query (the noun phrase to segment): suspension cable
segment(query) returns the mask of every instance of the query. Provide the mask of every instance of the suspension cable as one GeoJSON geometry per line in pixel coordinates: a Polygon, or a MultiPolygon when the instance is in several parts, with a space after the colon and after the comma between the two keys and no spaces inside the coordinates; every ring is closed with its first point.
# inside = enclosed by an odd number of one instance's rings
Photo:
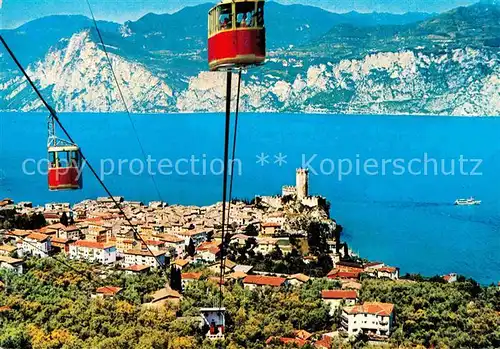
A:
{"type": "Polygon", "coordinates": [[[223,178],[222,221],[222,238],[221,251],[220,274],[220,278],[219,289],[220,293],[219,304],[219,308],[222,308],[223,300],[223,294],[222,290],[224,282],[225,264],[224,262],[225,258],[225,232],[226,212],[227,190],[228,169],[229,147],[230,124],[231,108],[231,94],[232,76],[232,72],[228,70],[227,75],[226,106],[225,128],[224,149],[224,169],[223,178]]]}
{"type": "MultiPolygon", "coordinates": [[[[89,0],[86,0],[93,22],[96,31],[99,39],[108,64],[110,69],[122,102],[126,113],[132,127],[133,131],[142,153],[143,158],[147,163],[147,156],[142,143],[138,134],[135,124],[132,119],[131,114],[123,93],[119,82],[113,67],[112,62],[109,55],[100,30],[89,0]]],[[[155,178],[151,172],[149,175],[157,193],[159,199],[163,203],[163,199],[155,178]]]]}
{"type": "MultiPolygon", "coordinates": [[[[92,165],[84,155],[80,146],[79,149],[79,153],[81,158],[87,165],[94,176],[129,224],[134,233],[135,238],[141,240],[146,247],[150,254],[150,255],[154,257],[159,267],[165,272],[163,265],[158,257],[153,252],[134,226],[131,221],[131,220],[126,214],[121,206],[104,183],[92,165]]],[[[46,101],[39,90],[33,82],[6,42],[2,35],[0,35],[0,40],[14,61],[42,102],[59,126],[70,142],[77,144],[63,125],[56,112],[46,101]]]]}
{"type": "Polygon", "coordinates": [[[238,76],[238,83],[237,94],[236,105],[235,118],[233,136],[232,153],[231,160],[230,165],[231,163],[230,181],[229,188],[229,194],[228,211],[227,224],[229,227],[230,218],[230,214],[233,197],[233,190],[234,168],[234,163],[236,150],[237,138],[238,126],[239,112],[240,94],[241,90],[241,86],[242,70],[240,70],[238,76]]]}

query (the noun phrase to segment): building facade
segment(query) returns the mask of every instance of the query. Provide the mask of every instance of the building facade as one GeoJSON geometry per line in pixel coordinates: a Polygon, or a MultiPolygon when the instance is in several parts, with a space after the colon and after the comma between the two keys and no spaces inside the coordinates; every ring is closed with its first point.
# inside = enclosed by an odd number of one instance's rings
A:
{"type": "Polygon", "coordinates": [[[51,250],[51,243],[50,238],[48,235],[37,233],[33,233],[25,237],[22,243],[22,249],[23,255],[28,255],[37,257],[41,258],[48,257],[51,250]]]}
{"type": "Polygon", "coordinates": [[[341,316],[341,328],[350,336],[355,336],[360,333],[364,333],[370,337],[380,337],[385,338],[389,337],[393,330],[394,314],[394,305],[389,303],[368,302],[361,305],[359,305],[344,307],[341,316]]]}
{"type": "Polygon", "coordinates": [[[91,262],[96,262],[102,264],[111,264],[116,262],[117,252],[115,244],[102,243],[91,241],[83,240],[79,240],[69,246],[69,258],[74,259],[83,260],[91,262]]]}
{"type": "Polygon", "coordinates": [[[325,290],[321,292],[322,300],[329,306],[330,310],[329,312],[332,317],[338,309],[342,306],[352,306],[356,304],[357,298],[357,292],[353,290],[325,290]]]}
{"type": "Polygon", "coordinates": [[[139,250],[128,250],[123,253],[123,258],[121,263],[123,267],[130,267],[134,265],[145,265],[151,268],[157,268],[166,265],[166,253],[163,251],[159,251],[139,250]]]}

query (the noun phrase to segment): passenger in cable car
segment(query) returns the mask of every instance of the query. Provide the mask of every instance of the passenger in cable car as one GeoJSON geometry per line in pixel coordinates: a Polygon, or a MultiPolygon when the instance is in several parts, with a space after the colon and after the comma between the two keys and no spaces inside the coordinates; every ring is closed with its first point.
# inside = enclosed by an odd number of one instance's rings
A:
{"type": "Polygon", "coordinates": [[[228,5],[224,7],[221,7],[220,12],[219,20],[220,24],[220,29],[223,30],[232,28],[232,5],[228,5]]]}
{"type": "Polygon", "coordinates": [[[254,25],[255,9],[255,4],[253,3],[237,3],[236,6],[236,16],[238,20],[237,23],[237,27],[253,27],[254,25]]]}
{"type": "Polygon", "coordinates": [[[247,27],[247,15],[245,12],[242,17],[242,19],[240,23],[240,27],[247,27]]]}

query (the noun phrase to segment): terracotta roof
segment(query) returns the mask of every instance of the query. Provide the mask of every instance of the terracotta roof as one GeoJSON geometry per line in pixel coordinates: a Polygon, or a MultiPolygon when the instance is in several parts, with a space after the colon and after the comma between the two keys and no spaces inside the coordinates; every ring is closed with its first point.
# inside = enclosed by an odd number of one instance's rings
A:
{"type": "Polygon", "coordinates": [[[153,298],[152,303],[157,302],[163,299],[168,298],[173,298],[178,299],[182,298],[181,294],[177,291],[165,288],[163,288],[153,293],[152,296],[153,298]]]}
{"type": "Polygon", "coordinates": [[[244,278],[248,275],[246,273],[239,271],[229,274],[227,278],[239,280],[244,278]]]}
{"type": "Polygon", "coordinates": [[[378,271],[382,272],[395,273],[397,270],[398,269],[394,267],[390,267],[386,266],[388,267],[383,267],[378,269],[378,271]]]}
{"type": "Polygon", "coordinates": [[[190,261],[182,259],[176,259],[173,263],[179,266],[183,267],[189,264],[190,262],[190,261]]]}
{"type": "Polygon", "coordinates": [[[132,265],[124,268],[122,269],[130,271],[139,272],[145,271],[151,268],[149,267],[151,266],[144,265],[134,264],[136,265],[132,265]]]}
{"type": "Polygon", "coordinates": [[[208,249],[207,248],[206,252],[209,252],[215,255],[217,255],[220,251],[219,247],[212,247],[208,249]]]}
{"type": "Polygon", "coordinates": [[[270,286],[277,287],[282,285],[286,282],[285,278],[269,276],[253,275],[248,275],[243,281],[243,283],[248,284],[253,284],[261,286],[270,286]]]}
{"type": "Polygon", "coordinates": [[[394,309],[394,305],[390,303],[370,302],[366,302],[365,304],[348,307],[344,307],[344,311],[345,311],[349,314],[369,314],[383,316],[387,316],[391,315],[394,309]]]}
{"type": "Polygon", "coordinates": [[[106,249],[111,247],[115,247],[115,245],[114,244],[100,243],[92,241],[84,240],[79,240],[72,244],[73,245],[79,247],[93,248],[96,249],[106,249]]]}
{"type": "Polygon", "coordinates": [[[27,236],[34,232],[30,230],[19,230],[17,229],[12,231],[8,233],[7,234],[7,235],[22,236],[27,236]]]}
{"type": "Polygon", "coordinates": [[[4,262],[8,264],[17,264],[25,262],[21,259],[18,259],[5,256],[0,256],[0,262],[4,262]]]}
{"type": "Polygon", "coordinates": [[[342,283],[342,289],[350,289],[359,290],[362,288],[362,284],[358,282],[346,280],[343,280],[342,283]]]}
{"type": "Polygon", "coordinates": [[[147,240],[146,243],[147,245],[156,246],[164,245],[164,242],[163,241],[147,240]]]}
{"type": "Polygon", "coordinates": [[[320,292],[323,299],[356,299],[357,295],[356,291],[350,290],[324,290],[320,292]]]}
{"type": "Polygon", "coordinates": [[[104,286],[106,287],[101,287],[97,288],[96,293],[106,295],[115,295],[121,291],[123,289],[119,287],[109,286],[104,286]]]}
{"type": "Polygon", "coordinates": [[[180,243],[186,241],[182,238],[176,237],[177,236],[167,235],[158,235],[158,236],[161,240],[166,242],[169,243],[180,243]]]}
{"type": "Polygon", "coordinates": [[[65,226],[61,223],[57,223],[55,224],[54,224],[46,226],[47,229],[64,229],[67,227],[65,226]]]}
{"type": "Polygon", "coordinates": [[[182,273],[181,276],[182,279],[197,280],[201,279],[202,273],[192,272],[189,273],[182,273]]]}
{"type": "Polygon", "coordinates": [[[333,343],[332,338],[332,337],[327,336],[323,336],[322,339],[321,339],[316,342],[315,342],[314,346],[319,349],[329,349],[331,348],[333,343]]]}
{"type": "Polygon", "coordinates": [[[12,310],[13,309],[9,306],[3,306],[1,307],[0,308],[0,312],[4,312],[12,310]]]}
{"type": "Polygon", "coordinates": [[[183,236],[193,236],[206,233],[208,231],[204,229],[196,229],[194,230],[186,230],[176,233],[183,236]]]}
{"type": "Polygon", "coordinates": [[[281,227],[281,224],[272,222],[265,222],[267,223],[262,223],[261,226],[264,227],[274,227],[276,228],[281,227]]]}
{"type": "Polygon", "coordinates": [[[226,259],[225,262],[225,267],[229,269],[233,269],[237,264],[234,262],[228,259],[226,259]]]}
{"type": "Polygon", "coordinates": [[[215,247],[216,247],[217,249],[220,244],[213,242],[203,242],[195,249],[198,251],[204,251],[212,249],[215,247]]]}
{"type": "Polygon", "coordinates": [[[333,269],[327,276],[328,278],[332,278],[349,279],[358,279],[360,275],[360,272],[353,272],[345,271],[341,271],[338,269],[333,269]]]}
{"type": "Polygon", "coordinates": [[[35,240],[39,242],[41,242],[46,241],[49,237],[49,236],[44,234],[38,233],[33,233],[25,237],[28,239],[35,240]]]}
{"type": "Polygon", "coordinates": [[[276,340],[285,345],[294,345],[298,347],[303,347],[306,343],[307,345],[307,341],[297,338],[292,338],[280,337],[282,338],[276,337],[270,337],[266,340],[266,344],[270,344],[274,341],[276,340]]]}
{"type": "Polygon", "coordinates": [[[0,251],[1,251],[10,252],[8,253],[12,252],[17,249],[17,247],[9,245],[0,245],[0,251]]]}
{"type": "Polygon", "coordinates": [[[66,227],[65,227],[62,229],[68,232],[71,231],[76,231],[81,229],[74,225],[66,227]]]}
{"type": "Polygon", "coordinates": [[[368,262],[363,265],[365,269],[368,268],[374,267],[377,266],[384,266],[384,263],[382,262],[368,262]]]}
{"type": "Polygon", "coordinates": [[[304,274],[300,273],[289,276],[289,279],[295,279],[305,283],[306,281],[307,283],[310,279],[310,277],[304,274]]]}
{"type": "Polygon", "coordinates": [[[151,251],[135,250],[131,249],[125,251],[124,254],[135,255],[139,255],[147,257],[157,257],[163,255],[165,255],[165,251],[151,251]]]}
{"type": "Polygon", "coordinates": [[[363,272],[364,270],[364,268],[352,266],[341,265],[337,265],[337,269],[336,267],[334,270],[336,269],[342,272],[363,272]]]}
{"type": "Polygon", "coordinates": [[[51,243],[54,244],[64,244],[68,243],[69,240],[67,239],[53,237],[51,240],[51,243]]]}
{"type": "Polygon", "coordinates": [[[250,238],[250,237],[244,234],[235,234],[237,235],[233,235],[231,238],[231,240],[238,239],[242,239],[246,240],[250,238]]]}
{"type": "Polygon", "coordinates": [[[295,337],[300,339],[307,340],[312,336],[312,334],[304,330],[295,330],[293,333],[295,337]]]}

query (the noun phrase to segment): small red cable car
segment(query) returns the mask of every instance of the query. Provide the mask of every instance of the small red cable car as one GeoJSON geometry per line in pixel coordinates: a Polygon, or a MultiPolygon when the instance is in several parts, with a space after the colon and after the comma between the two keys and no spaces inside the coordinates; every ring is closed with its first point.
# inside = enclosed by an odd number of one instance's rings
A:
{"type": "Polygon", "coordinates": [[[80,150],[78,146],[74,145],[63,146],[49,147],[48,151],[50,167],[48,171],[48,182],[50,190],[74,190],[82,188],[81,163],[80,150]]]}
{"type": "Polygon", "coordinates": [[[266,53],[266,41],[264,21],[264,0],[223,0],[209,11],[208,27],[208,53],[209,67],[211,71],[226,70],[264,64],[266,53]]]}
{"type": "Polygon", "coordinates": [[[77,145],[62,139],[57,138],[55,135],[55,130],[54,121],[50,115],[49,117],[48,126],[49,124],[48,153],[49,162],[48,177],[48,182],[49,190],[59,191],[62,190],[76,190],[82,188],[82,161],[80,149],[77,145]]]}

